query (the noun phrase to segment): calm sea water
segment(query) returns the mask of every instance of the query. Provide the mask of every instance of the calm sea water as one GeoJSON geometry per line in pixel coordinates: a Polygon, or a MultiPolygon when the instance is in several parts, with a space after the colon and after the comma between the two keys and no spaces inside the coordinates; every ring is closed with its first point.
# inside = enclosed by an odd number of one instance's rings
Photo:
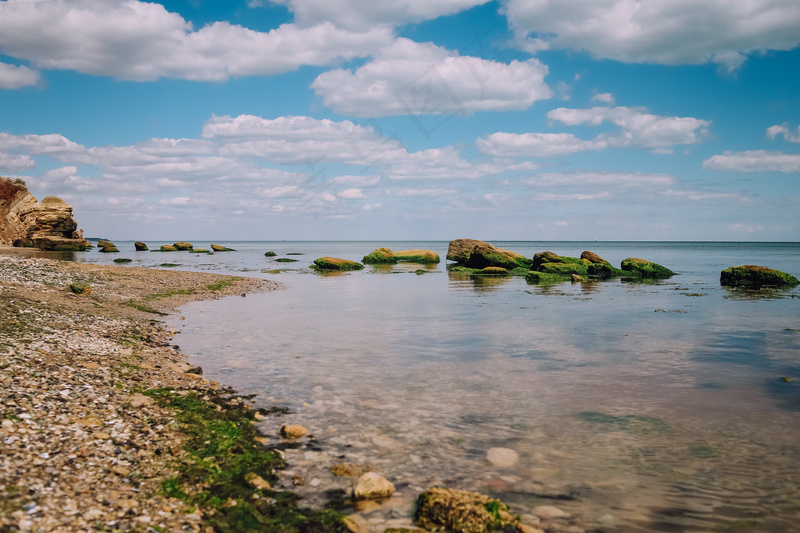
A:
{"type": "Polygon", "coordinates": [[[317,441],[313,446],[286,450],[290,468],[283,483],[291,487],[291,475],[302,476],[304,484],[295,488],[310,505],[323,505],[330,489],[346,489],[351,481],[331,476],[329,465],[343,461],[370,465],[398,485],[398,496],[367,517],[407,520],[416,493],[434,484],[479,491],[504,499],[519,514],[539,505],[555,505],[572,515],[571,523],[599,531],[800,531],[800,290],[761,294],[721,288],[719,271],[733,265],[758,264],[800,275],[800,243],[499,242],[493,244],[531,256],[545,250],[574,257],[589,249],[616,265],[627,256],[656,261],[679,274],[655,283],[606,282],[536,286],[517,278],[480,279],[447,273],[445,261],[419,275],[415,266],[368,267],[362,271],[321,277],[307,268],[315,258],[326,255],[357,260],[377,247],[434,249],[444,260],[448,242],[222,242],[238,252],[205,255],[134,252],[132,243],[118,243],[121,254],[80,253],[80,260],[108,263],[119,257],[133,258],[133,266],[156,267],[169,261],[182,269],[235,273],[280,281],[287,289],[271,293],[189,304],[170,322],[182,331],[175,341],[205,369],[205,376],[257,396],[258,405],[288,407],[292,413],[263,422],[265,431],[274,435],[283,422],[310,427],[317,441]],[[511,466],[495,466],[486,457],[492,448],[512,449],[518,458],[511,466]],[[269,250],[298,262],[282,263],[263,255],[269,250]]]}

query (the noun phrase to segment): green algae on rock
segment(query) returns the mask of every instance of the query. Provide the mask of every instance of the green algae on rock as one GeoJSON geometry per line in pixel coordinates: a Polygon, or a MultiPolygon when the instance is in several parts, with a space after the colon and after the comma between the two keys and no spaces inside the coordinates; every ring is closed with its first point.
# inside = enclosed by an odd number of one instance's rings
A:
{"type": "Polygon", "coordinates": [[[429,531],[437,531],[441,530],[468,533],[485,533],[502,529],[508,526],[514,525],[518,522],[509,512],[508,506],[499,500],[475,492],[437,487],[424,492],[419,495],[414,520],[417,525],[429,531]]]}
{"type": "Polygon", "coordinates": [[[159,251],[164,252],[172,252],[177,251],[177,248],[173,245],[162,245],[159,251]]]}
{"type": "Polygon", "coordinates": [[[121,264],[126,264],[132,262],[132,259],[126,258],[116,258],[115,260],[114,258],[114,263],[121,264]]]}
{"type": "Polygon", "coordinates": [[[446,259],[454,261],[465,267],[480,269],[491,266],[501,267],[510,270],[519,267],[530,268],[532,261],[521,254],[515,252],[498,248],[487,242],[471,239],[458,239],[450,242],[446,259]]]}
{"type": "Polygon", "coordinates": [[[797,286],[800,282],[797,278],[787,273],[762,266],[748,265],[742,265],[744,266],[730,267],[722,271],[720,277],[720,282],[722,286],[740,287],[752,289],[759,289],[763,287],[774,288],[797,286]]]}
{"type": "Polygon", "coordinates": [[[395,252],[390,249],[385,247],[381,247],[362,258],[362,263],[367,264],[395,264],[399,262],[421,264],[438,264],[440,260],[439,254],[431,250],[417,249],[404,250],[395,252]]]}
{"type": "Polygon", "coordinates": [[[277,256],[277,253],[273,251],[267,251],[264,255],[267,257],[273,257],[277,256]]]}
{"type": "Polygon", "coordinates": [[[633,274],[637,277],[646,278],[668,278],[676,274],[670,270],[656,263],[642,259],[636,258],[628,258],[622,261],[621,266],[622,269],[633,274]]]}
{"type": "Polygon", "coordinates": [[[190,251],[193,249],[193,245],[187,242],[183,241],[178,241],[180,242],[175,242],[173,245],[177,251],[190,251]]]}
{"type": "Polygon", "coordinates": [[[211,244],[210,246],[213,251],[216,252],[223,252],[236,251],[236,250],[223,246],[215,244],[211,244]]]}
{"type": "Polygon", "coordinates": [[[339,258],[327,257],[327,256],[316,259],[311,267],[312,269],[326,271],[343,271],[360,270],[364,268],[362,264],[357,262],[339,258]]]}

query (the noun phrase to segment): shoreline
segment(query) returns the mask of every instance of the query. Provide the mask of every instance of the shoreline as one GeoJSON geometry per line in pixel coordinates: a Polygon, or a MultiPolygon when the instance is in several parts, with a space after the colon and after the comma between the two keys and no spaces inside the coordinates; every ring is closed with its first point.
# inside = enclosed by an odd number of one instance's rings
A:
{"type": "Polygon", "coordinates": [[[105,530],[200,531],[205,529],[203,511],[165,493],[164,482],[177,476],[176,464],[193,460],[185,450],[188,436],[177,412],[150,391],[168,392],[177,397],[196,397],[220,411],[238,410],[241,419],[251,424],[258,415],[238,398],[226,398],[218,383],[207,381],[170,340],[175,333],[158,319],[187,302],[280,289],[276,282],[215,274],[97,265],[3,254],[0,249],[0,377],[3,414],[0,423],[0,531],[101,531],[105,530]],[[85,289],[80,295],[73,292],[76,285],[85,289]]]}

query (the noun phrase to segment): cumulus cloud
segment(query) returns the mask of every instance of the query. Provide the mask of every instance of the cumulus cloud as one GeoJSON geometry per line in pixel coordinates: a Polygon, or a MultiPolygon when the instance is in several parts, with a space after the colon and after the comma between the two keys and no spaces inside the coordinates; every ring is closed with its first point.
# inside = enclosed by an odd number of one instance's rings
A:
{"type": "Polygon", "coordinates": [[[763,0],[750,2],[734,0],[718,0],[703,2],[691,0],[598,0],[505,0],[503,10],[524,47],[533,53],[546,48],[585,50],[595,57],[612,59],[628,63],[697,64],[716,62],[731,70],[741,65],[748,53],[758,50],[790,50],[800,45],[800,4],[793,0],[763,0]]]}
{"type": "Polygon", "coordinates": [[[603,141],[587,141],[580,139],[572,134],[564,133],[532,133],[518,134],[498,132],[476,140],[476,147],[482,152],[493,156],[522,158],[529,157],[557,157],[583,151],[604,149],[608,144],[603,141]]]}
{"type": "Polygon", "coordinates": [[[697,144],[704,141],[709,133],[710,122],[692,117],[668,117],[650,114],[643,108],[598,106],[587,109],[556,108],[547,113],[549,119],[557,121],[569,126],[581,125],[598,126],[607,121],[619,126],[621,130],[620,134],[602,137],[609,145],[654,148],[682,144],[697,144]]]}
{"type": "Polygon", "coordinates": [[[27,155],[13,154],[8,154],[0,152],[0,170],[11,173],[16,173],[35,167],[35,161],[27,155]]]}
{"type": "Polygon", "coordinates": [[[360,189],[354,188],[350,188],[342,191],[337,194],[337,197],[341,199],[362,199],[367,197],[360,189]]]}
{"type": "Polygon", "coordinates": [[[800,173],[800,154],[795,154],[778,151],[755,150],[740,152],[726,151],[722,154],[715,155],[704,161],[702,165],[706,169],[722,171],[741,172],[767,172],[800,173]]]}
{"type": "Polygon", "coordinates": [[[347,31],[327,21],[307,28],[288,23],[267,32],[259,32],[225,22],[216,22],[196,30],[178,14],[169,12],[160,4],[128,0],[6,0],[0,3],[0,52],[27,61],[38,68],[67,70],[137,81],[150,81],[162,78],[214,81],[243,76],[267,76],[294,70],[304,65],[327,66],[340,60],[366,56],[376,48],[390,43],[393,37],[389,28],[374,28],[364,31],[347,31]]]}
{"type": "Polygon", "coordinates": [[[21,149],[26,151],[30,154],[35,155],[81,154],[86,152],[86,148],[79,144],[72,141],[61,135],[57,134],[36,135],[34,134],[16,135],[5,133],[0,133],[0,151],[5,152],[21,149]]]}
{"type": "Polygon", "coordinates": [[[374,53],[373,59],[354,71],[339,69],[326,72],[316,78],[312,86],[318,96],[322,97],[324,104],[339,113],[365,117],[373,117],[397,115],[456,114],[466,115],[478,111],[505,111],[526,109],[537,100],[550,98],[553,92],[543,81],[549,70],[539,60],[515,61],[507,64],[469,56],[462,56],[430,43],[417,43],[403,37],[374,53]]]}
{"type": "Polygon", "coordinates": [[[318,24],[325,21],[333,22],[338,27],[354,30],[376,26],[396,26],[433,19],[445,15],[449,15],[487,2],[490,0],[398,0],[390,2],[364,2],[360,0],[270,0],[275,4],[285,5],[293,12],[296,22],[305,26],[318,24]]]}
{"type": "Polygon", "coordinates": [[[33,86],[38,84],[40,80],[40,76],[39,72],[22,65],[18,66],[5,63],[0,63],[0,89],[17,89],[28,86],[33,86]]]}
{"type": "Polygon", "coordinates": [[[800,143],[800,125],[797,129],[797,133],[793,133],[789,126],[785,124],[781,125],[776,125],[769,127],[766,131],[767,138],[772,141],[776,136],[781,135],[783,136],[785,141],[793,143],[800,143]]]}

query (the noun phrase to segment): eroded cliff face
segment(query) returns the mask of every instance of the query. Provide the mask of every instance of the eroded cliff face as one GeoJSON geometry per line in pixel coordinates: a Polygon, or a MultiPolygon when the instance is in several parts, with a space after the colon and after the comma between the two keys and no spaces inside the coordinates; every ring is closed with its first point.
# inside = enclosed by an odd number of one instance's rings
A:
{"type": "Polygon", "coordinates": [[[58,197],[46,197],[40,202],[29,192],[23,181],[0,178],[0,242],[16,246],[30,246],[48,250],[83,250],[90,246],[77,232],[77,224],[73,217],[73,208],[58,197]]]}

